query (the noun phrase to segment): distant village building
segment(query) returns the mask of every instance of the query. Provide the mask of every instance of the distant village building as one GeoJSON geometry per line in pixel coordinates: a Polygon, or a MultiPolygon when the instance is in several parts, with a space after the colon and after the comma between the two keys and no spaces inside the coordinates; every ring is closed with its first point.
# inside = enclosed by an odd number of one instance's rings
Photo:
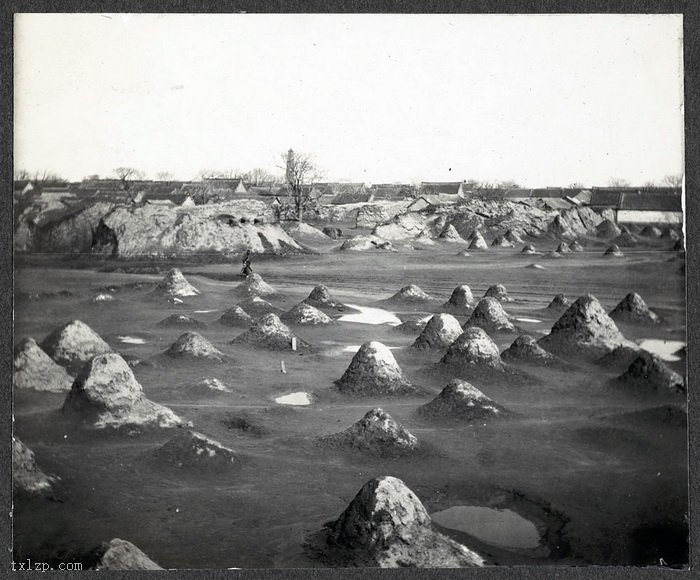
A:
{"type": "Polygon", "coordinates": [[[464,187],[464,182],[422,182],[418,194],[423,196],[444,195],[463,197],[465,196],[464,187]]]}

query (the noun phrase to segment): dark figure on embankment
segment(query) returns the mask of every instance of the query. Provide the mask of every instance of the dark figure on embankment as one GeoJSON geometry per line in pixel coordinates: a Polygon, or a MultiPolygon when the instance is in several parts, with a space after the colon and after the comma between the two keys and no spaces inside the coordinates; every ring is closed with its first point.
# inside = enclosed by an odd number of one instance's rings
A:
{"type": "Polygon", "coordinates": [[[243,277],[248,278],[252,271],[250,259],[250,250],[247,250],[245,255],[243,259],[243,266],[240,273],[243,277]]]}

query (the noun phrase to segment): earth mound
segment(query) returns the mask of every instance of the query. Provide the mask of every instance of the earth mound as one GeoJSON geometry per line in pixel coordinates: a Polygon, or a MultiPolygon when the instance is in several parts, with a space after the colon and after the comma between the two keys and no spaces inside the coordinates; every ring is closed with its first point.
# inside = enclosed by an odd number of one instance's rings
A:
{"type": "Polygon", "coordinates": [[[342,251],[363,251],[379,249],[379,250],[396,251],[391,242],[382,239],[374,235],[368,236],[358,236],[351,238],[345,240],[339,249],[342,251]]]}
{"type": "Polygon", "coordinates": [[[417,438],[398,423],[387,413],[380,408],[374,408],[366,413],[363,417],[346,430],[319,438],[319,444],[324,447],[357,451],[378,456],[395,456],[410,453],[416,450],[419,445],[417,438]]]}
{"type": "Polygon", "coordinates": [[[418,408],[418,414],[433,419],[458,419],[468,421],[481,420],[499,415],[504,411],[503,407],[497,404],[478,389],[469,383],[459,379],[452,379],[433,400],[418,408]]]}
{"type": "Polygon", "coordinates": [[[226,310],[219,319],[219,322],[227,326],[236,327],[248,327],[253,323],[253,319],[239,304],[226,310]]]}
{"type": "Polygon", "coordinates": [[[443,309],[457,313],[465,314],[470,309],[470,305],[474,302],[474,297],[470,288],[468,285],[460,285],[455,288],[452,293],[449,300],[443,305],[443,309]]]}
{"type": "Polygon", "coordinates": [[[421,333],[414,342],[412,347],[421,349],[444,348],[450,345],[462,333],[462,329],[458,320],[452,315],[443,313],[432,316],[421,333]]]}
{"type": "Polygon", "coordinates": [[[335,384],[339,391],[345,393],[363,395],[389,395],[415,392],[415,388],[404,376],[390,349],[378,341],[371,341],[363,344],[353,358],[350,364],[343,375],[335,384]]]}
{"type": "Polygon", "coordinates": [[[673,251],[685,251],[685,247],[683,239],[682,238],[678,240],[677,240],[673,247],[672,248],[673,251]]]}
{"type": "Polygon", "coordinates": [[[466,242],[460,235],[454,225],[448,224],[442,231],[439,235],[438,238],[443,241],[452,242],[466,242]]]}
{"type": "Polygon", "coordinates": [[[412,318],[403,321],[398,325],[393,327],[393,330],[406,334],[410,334],[415,335],[417,331],[418,333],[422,332],[426,325],[428,321],[423,318],[412,318]]]}
{"type": "Polygon", "coordinates": [[[613,350],[596,361],[596,363],[602,366],[623,369],[628,368],[631,363],[638,357],[640,350],[638,347],[629,345],[620,345],[613,350]]]}
{"type": "Polygon", "coordinates": [[[604,253],[604,256],[621,257],[625,256],[624,255],[617,244],[613,244],[607,248],[604,253]]]}
{"type": "Polygon", "coordinates": [[[217,349],[205,338],[200,334],[196,332],[186,332],[179,337],[170,347],[166,352],[167,355],[173,358],[204,359],[222,361],[224,357],[223,353],[217,349]]]}
{"type": "Polygon", "coordinates": [[[142,388],[127,363],[117,353],[97,355],[83,367],[66,398],[62,412],[73,412],[97,428],[118,427],[125,425],[144,426],[175,427],[183,421],[168,408],[157,404],[145,398],[142,388]]]}
{"type": "Polygon", "coordinates": [[[509,296],[506,287],[502,284],[496,284],[490,286],[485,293],[484,297],[492,297],[502,302],[509,302],[514,301],[509,296]]]}
{"type": "Polygon", "coordinates": [[[499,235],[494,238],[491,244],[492,247],[513,247],[514,244],[505,238],[505,236],[499,235]]]}
{"type": "Polygon", "coordinates": [[[87,362],[95,356],[111,352],[111,347],[95,332],[87,325],[79,320],[74,320],[54,330],[42,341],[41,348],[57,363],[67,368],[70,373],[74,374],[87,362]]]}
{"type": "Polygon", "coordinates": [[[17,437],[13,437],[12,442],[12,472],[13,488],[31,493],[42,493],[50,490],[52,483],[57,478],[46,475],[38,466],[35,460],[34,453],[21,441],[17,437]]]}
{"type": "Polygon", "coordinates": [[[155,451],[156,459],[178,467],[195,467],[199,469],[221,469],[226,468],[237,462],[234,451],[218,442],[200,433],[189,430],[183,430],[155,451]]]}
{"type": "Polygon", "coordinates": [[[611,351],[621,344],[629,344],[620,332],[614,322],[607,314],[598,300],[593,295],[585,295],[578,298],[562,315],[553,326],[549,334],[541,338],[538,342],[544,349],[557,354],[581,355],[590,358],[597,358],[611,351]]]}
{"type": "Polygon", "coordinates": [[[524,267],[527,269],[535,269],[542,270],[546,269],[545,267],[541,265],[536,263],[533,263],[526,266],[524,267]]]}
{"type": "Polygon", "coordinates": [[[172,268],[166,275],[156,286],[153,292],[158,295],[182,298],[199,295],[201,292],[187,281],[180,269],[172,268]]]}
{"type": "Polygon", "coordinates": [[[98,562],[95,567],[96,570],[164,570],[152,560],[142,551],[132,543],[122,539],[114,538],[109,542],[103,544],[100,550],[102,554],[98,562]]]}
{"type": "Polygon", "coordinates": [[[632,234],[628,232],[624,232],[612,240],[615,245],[626,247],[633,247],[637,245],[638,241],[636,237],[632,234]]]}
{"type": "Polygon", "coordinates": [[[479,327],[488,332],[515,332],[516,328],[510,320],[500,302],[496,298],[488,296],[480,300],[474,309],[470,318],[465,324],[465,328],[471,326],[479,327]]]}
{"type": "Polygon", "coordinates": [[[550,259],[554,259],[563,258],[562,254],[561,254],[556,251],[550,251],[545,254],[544,257],[550,259]]]}
{"type": "Polygon", "coordinates": [[[110,294],[104,293],[99,293],[93,297],[91,301],[94,303],[100,303],[111,302],[115,300],[114,296],[110,294]]]}
{"type": "Polygon", "coordinates": [[[472,238],[471,237],[470,243],[468,249],[485,250],[489,248],[483,236],[479,231],[475,231],[472,238]]]}
{"type": "Polygon", "coordinates": [[[569,247],[572,252],[580,252],[584,251],[584,249],[582,245],[576,240],[575,240],[569,244],[569,247]]]}
{"type": "Polygon", "coordinates": [[[270,313],[281,314],[283,311],[262,298],[257,296],[254,296],[242,301],[238,305],[247,313],[253,317],[259,317],[270,313]]]}
{"type": "Polygon", "coordinates": [[[641,230],[640,235],[646,237],[652,237],[657,238],[662,236],[662,232],[657,226],[647,225],[641,230]]]}
{"type": "Polygon", "coordinates": [[[618,236],[622,233],[619,227],[613,222],[609,219],[604,219],[601,223],[596,226],[596,236],[604,238],[614,238],[618,236]]]}
{"type": "Polygon", "coordinates": [[[14,351],[13,374],[13,384],[15,388],[24,389],[33,389],[39,391],[64,392],[70,390],[73,380],[66,370],[51,359],[38,345],[33,338],[25,338],[17,344],[14,351]]]}
{"type": "Polygon", "coordinates": [[[501,354],[501,358],[506,361],[549,365],[553,365],[559,362],[557,357],[543,349],[532,336],[526,335],[521,335],[501,354]]]}
{"type": "Polygon", "coordinates": [[[329,242],[330,238],[322,231],[308,224],[301,222],[294,221],[292,222],[285,222],[282,227],[295,241],[302,244],[307,243],[311,244],[318,243],[329,242]]]}
{"type": "Polygon", "coordinates": [[[571,306],[571,302],[565,295],[560,293],[555,296],[547,307],[547,309],[553,309],[558,310],[568,308],[571,306]]]}
{"type": "Polygon", "coordinates": [[[646,303],[639,294],[633,292],[626,295],[624,299],[610,312],[610,317],[618,321],[622,321],[630,323],[647,323],[656,324],[660,322],[659,317],[647,307],[646,303]]]}
{"type": "Polygon", "coordinates": [[[516,244],[523,243],[523,240],[521,236],[515,231],[511,229],[510,229],[505,232],[504,237],[505,239],[513,244],[516,244]]]}
{"type": "Polygon", "coordinates": [[[414,242],[425,245],[429,245],[432,246],[436,244],[432,237],[429,230],[426,228],[419,233],[414,239],[414,242]]]}
{"type": "Polygon", "coordinates": [[[556,253],[560,254],[571,253],[572,251],[569,245],[565,242],[561,242],[557,247],[555,251],[556,253]]]}
{"type": "Polygon", "coordinates": [[[326,235],[330,239],[336,240],[342,237],[342,230],[339,228],[330,226],[326,226],[322,229],[322,233],[326,235]]]}
{"type": "Polygon", "coordinates": [[[220,380],[214,377],[206,377],[193,384],[189,385],[189,390],[192,392],[205,394],[205,396],[213,391],[216,392],[225,392],[223,393],[231,392],[231,389],[220,380]]]}
{"type": "Polygon", "coordinates": [[[617,383],[625,386],[663,392],[682,394],[686,392],[685,382],[682,376],[669,368],[659,356],[642,350],[624,373],[617,379],[617,383]]]}
{"type": "Polygon", "coordinates": [[[330,293],[329,289],[324,285],[316,285],[309,295],[304,301],[304,302],[322,310],[335,309],[343,308],[344,305],[335,299],[330,293]]]}
{"type": "Polygon", "coordinates": [[[341,566],[392,568],[397,567],[415,567],[422,568],[445,567],[449,568],[483,566],[485,562],[481,556],[433,529],[429,515],[416,495],[399,479],[387,475],[368,481],[336,521],[327,523],[320,532],[307,539],[305,548],[326,562],[341,566]]]}
{"type": "Polygon", "coordinates": [[[681,234],[673,228],[669,228],[665,230],[664,231],[660,237],[663,239],[669,239],[673,241],[677,241],[677,240],[681,239],[681,234]]]}
{"type": "Polygon", "coordinates": [[[468,327],[448,348],[447,352],[440,361],[441,364],[448,365],[462,369],[482,369],[503,371],[505,368],[497,346],[484,330],[478,327],[468,327]]]}
{"type": "Polygon", "coordinates": [[[301,325],[324,325],[332,323],[332,319],[320,310],[305,302],[301,302],[280,317],[286,321],[301,325]]]}
{"type": "Polygon", "coordinates": [[[288,327],[284,324],[276,314],[270,313],[259,318],[254,326],[242,334],[233,339],[229,344],[250,344],[255,346],[272,350],[292,350],[293,339],[296,339],[296,350],[308,349],[310,345],[292,333],[288,327]]]}
{"type": "Polygon", "coordinates": [[[386,300],[388,302],[398,302],[403,303],[422,302],[430,300],[430,296],[421,289],[421,288],[414,284],[410,284],[403,287],[395,294],[386,300]]]}
{"type": "Polygon", "coordinates": [[[275,290],[270,285],[265,282],[260,274],[256,273],[252,273],[242,282],[233,289],[233,292],[238,296],[245,297],[260,296],[269,296],[275,294],[275,290]]]}
{"type": "Polygon", "coordinates": [[[206,328],[206,324],[187,315],[181,314],[173,314],[158,323],[158,326],[174,328],[192,328],[201,329],[206,328]]]}
{"type": "Polygon", "coordinates": [[[536,250],[534,246],[530,244],[525,244],[527,245],[524,245],[521,251],[522,254],[531,255],[536,253],[536,250]]]}

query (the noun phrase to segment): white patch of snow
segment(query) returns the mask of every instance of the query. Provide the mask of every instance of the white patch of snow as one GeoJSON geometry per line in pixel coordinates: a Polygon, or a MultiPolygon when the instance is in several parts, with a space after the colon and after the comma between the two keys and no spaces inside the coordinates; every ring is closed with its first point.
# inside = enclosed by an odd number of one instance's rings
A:
{"type": "Polygon", "coordinates": [[[192,311],[195,313],[208,313],[217,311],[213,309],[211,310],[198,310],[192,311]]]}
{"type": "MultiPolygon", "coordinates": [[[[356,353],[361,347],[361,345],[347,345],[341,349],[341,353],[342,352],[356,353]]],[[[388,347],[384,347],[393,350],[397,350],[402,348],[403,347],[396,346],[390,347],[392,346],[388,347]]]]}
{"type": "Polygon", "coordinates": [[[136,337],[126,336],[117,336],[117,338],[120,342],[128,344],[145,344],[146,342],[144,339],[136,337]]]}
{"type": "Polygon", "coordinates": [[[279,404],[287,405],[300,406],[306,406],[311,404],[311,398],[309,394],[303,391],[301,392],[297,392],[285,395],[275,398],[275,402],[279,404]]]}
{"type": "Polygon", "coordinates": [[[347,304],[347,306],[360,311],[359,313],[347,314],[340,317],[340,322],[352,322],[375,325],[384,324],[388,324],[393,326],[397,326],[401,324],[401,320],[394,314],[383,309],[360,306],[352,304],[347,304]]]}
{"type": "Polygon", "coordinates": [[[515,320],[520,322],[533,323],[540,323],[543,321],[541,320],[532,318],[522,317],[516,317],[515,320]]]}

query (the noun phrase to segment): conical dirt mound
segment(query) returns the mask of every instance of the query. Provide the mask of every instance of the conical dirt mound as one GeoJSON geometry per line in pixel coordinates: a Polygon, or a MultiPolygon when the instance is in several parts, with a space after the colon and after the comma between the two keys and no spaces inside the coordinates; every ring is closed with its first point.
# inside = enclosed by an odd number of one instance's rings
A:
{"type": "Polygon", "coordinates": [[[608,219],[604,219],[601,223],[596,226],[596,233],[598,237],[607,238],[614,238],[618,236],[622,233],[619,227],[615,223],[608,219]]]}
{"type": "Polygon", "coordinates": [[[135,378],[131,369],[125,361],[117,354],[104,354],[96,357],[86,364],[73,384],[63,406],[63,411],[74,413],[97,428],[112,427],[119,427],[124,425],[171,427],[180,425],[182,420],[169,409],[145,398],[142,388],[135,378]]]}
{"type": "Polygon", "coordinates": [[[460,285],[454,289],[449,300],[442,307],[449,312],[460,314],[466,314],[474,301],[474,297],[470,288],[468,285],[460,285]]]}
{"type": "Polygon", "coordinates": [[[484,238],[480,232],[476,231],[470,241],[469,249],[478,250],[485,250],[489,248],[484,238]]]}
{"type": "Polygon", "coordinates": [[[13,488],[31,493],[39,493],[49,491],[55,478],[47,475],[37,466],[33,452],[20,441],[18,437],[13,437],[12,444],[12,470],[13,488]]]}
{"type": "Polygon", "coordinates": [[[632,292],[627,295],[610,313],[610,317],[617,321],[622,321],[630,323],[648,323],[655,324],[660,322],[658,317],[654,312],[650,311],[645,302],[639,294],[632,292]]]}
{"type": "Polygon", "coordinates": [[[677,231],[671,228],[669,228],[664,231],[660,237],[663,239],[675,241],[681,239],[681,234],[677,231]]]}
{"type": "Polygon", "coordinates": [[[497,236],[493,241],[491,245],[493,247],[513,247],[514,243],[510,241],[505,238],[505,236],[497,236]]]}
{"type": "Polygon", "coordinates": [[[476,327],[468,327],[448,348],[440,363],[445,365],[449,365],[463,370],[472,369],[481,369],[504,370],[505,366],[500,357],[498,347],[483,329],[476,327]]]}
{"type": "Polygon", "coordinates": [[[75,374],[79,371],[82,365],[98,355],[112,352],[111,347],[95,332],[87,325],[79,320],[74,320],[55,330],[42,341],[41,347],[54,361],[68,369],[69,373],[75,374]]]}
{"type": "Polygon", "coordinates": [[[502,284],[496,284],[489,287],[485,293],[483,297],[492,297],[502,302],[511,302],[512,300],[509,296],[506,287],[502,284]]]}
{"type": "Polygon", "coordinates": [[[685,382],[682,376],[672,370],[656,355],[642,350],[626,371],[616,381],[626,386],[651,390],[655,391],[682,394],[686,392],[685,382]]]}
{"type": "Polygon", "coordinates": [[[522,249],[521,252],[522,254],[531,255],[536,253],[536,250],[534,246],[530,244],[526,244],[522,249]]]}
{"type": "Polygon", "coordinates": [[[522,237],[515,231],[510,229],[504,234],[505,239],[512,243],[513,244],[518,244],[523,242],[523,241],[522,237]]]}
{"type": "Polygon", "coordinates": [[[253,323],[253,319],[241,306],[237,305],[226,310],[219,319],[219,322],[224,325],[234,327],[250,327],[253,323]]]}
{"type": "Polygon", "coordinates": [[[506,361],[549,365],[553,365],[559,362],[557,357],[543,349],[532,336],[526,335],[521,335],[501,354],[501,358],[506,361]]]}
{"type": "Polygon", "coordinates": [[[190,328],[201,329],[206,328],[206,324],[187,315],[181,314],[173,314],[158,323],[158,326],[173,328],[190,328]]]}
{"type": "Polygon", "coordinates": [[[470,318],[465,324],[465,327],[474,326],[479,327],[488,332],[515,332],[516,328],[511,321],[500,303],[496,298],[490,297],[485,297],[480,300],[474,309],[470,318]]]}
{"type": "Polygon", "coordinates": [[[173,358],[202,359],[221,361],[224,359],[223,353],[217,349],[205,338],[200,334],[196,332],[186,332],[179,337],[170,347],[166,352],[167,355],[173,358]]]}
{"type": "Polygon", "coordinates": [[[497,416],[504,411],[503,407],[497,404],[475,387],[466,381],[454,379],[430,402],[418,408],[418,414],[433,419],[457,419],[466,421],[483,420],[487,418],[497,416]]]}
{"type": "Polygon", "coordinates": [[[420,318],[410,318],[412,319],[403,320],[401,324],[393,327],[393,330],[401,333],[415,335],[421,333],[427,324],[427,320],[420,318]]]}
{"type": "Polygon", "coordinates": [[[632,234],[628,232],[624,232],[612,240],[615,244],[624,247],[635,247],[638,243],[637,238],[632,234]]]}
{"type": "Polygon", "coordinates": [[[355,355],[342,377],[335,383],[338,389],[344,393],[363,395],[385,395],[401,394],[413,392],[415,388],[404,376],[402,371],[390,350],[382,343],[375,341],[364,343],[355,355]]]}
{"type": "Polygon", "coordinates": [[[448,346],[457,339],[462,332],[461,326],[458,320],[453,316],[449,314],[434,314],[430,319],[425,327],[412,346],[420,349],[443,348],[448,346]]]}
{"type": "Polygon", "coordinates": [[[322,310],[325,309],[337,309],[338,307],[343,305],[331,295],[328,288],[324,285],[316,285],[309,295],[304,301],[304,302],[322,310]]]}
{"type": "Polygon", "coordinates": [[[249,275],[246,279],[233,289],[233,291],[236,295],[241,297],[262,296],[269,296],[275,294],[275,290],[268,284],[264,281],[260,274],[254,273],[249,275]]]}
{"type": "Polygon", "coordinates": [[[398,292],[388,299],[386,301],[407,303],[418,302],[422,302],[430,300],[430,296],[421,289],[421,288],[414,284],[410,284],[401,288],[398,292]]]}
{"type": "Polygon", "coordinates": [[[662,232],[657,226],[647,225],[641,230],[640,235],[646,237],[650,237],[657,238],[662,236],[662,232]]]}
{"type": "Polygon", "coordinates": [[[154,294],[181,298],[199,295],[200,291],[190,284],[179,269],[173,267],[166,275],[156,286],[154,290],[154,294]]]}
{"type": "Polygon", "coordinates": [[[389,414],[378,407],[369,411],[358,421],[342,432],[326,436],[319,439],[319,444],[325,447],[337,449],[358,451],[377,456],[395,456],[410,453],[416,450],[419,444],[417,438],[394,420],[389,414]]]}
{"type": "Polygon", "coordinates": [[[259,317],[268,314],[281,314],[283,311],[264,299],[257,296],[253,296],[237,304],[247,313],[253,317],[259,317]]]}
{"type": "Polygon", "coordinates": [[[101,550],[103,553],[95,568],[97,570],[162,570],[162,568],[152,560],[142,551],[132,543],[122,539],[114,538],[110,542],[103,544],[101,550]]]}
{"type": "Polygon", "coordinates": [[[156,459],[181,468],[195,467],[199,469],[223,469],[229,467],[235,463],[236,459],[234,451],[218,442],[199,433],[189,430],[183,430],[155,451],[156,459]]]}
{"type": "Polygon", "coordinates": [[[33,389],[39,391],[64,392],[70,390],[73,380],[63,367],[54,362],[37,344],[32,338],[26,338],[16,345],[14,354],[13,373],[13,384],[16,389],[33,389]]]}
{"type": "Polygon", "coordinates": [[[547,309],[560,310],[568,308],[571,306],[571,301],[563,294],[557,294],[555,296],[547,307],[547,309]]]}
{"type": "Polygon", "coordinates": [[[570,251],[575,252],[580,252],[584,251],[584,249],[582,245],[576,240],[569,244],[570,251]]]}
{"type": "Polygon", "coordinates": [[[598,358],[620,345],[628,342],[620,332],[614,322],[607,314],[598,300],[591,295],[584,295],[577,299],[553,326],[549,334],[540,339],[539,343],[544,349],[557,354],[577,355],[592,358],[598,358]]]}
{"type": "Polygon", "coordinates": [[[301,325],[326,325],[331,323],[332,319],[320,310],[302,301],[280,317],[285,321],[301,325]]]}
{"type": "Polygon", "coordinates": [[[604,253],[604,256],[621,257],[625,256],[624,255],[620,249],[616,244],[613,244],[607,248],[604,253]]]}
{"type": "Polygon", "coordinates": [[[267,314],[258,319],[254,327],[251,328],[231,341],[230,344],[249,344],[260,348],[264,348],[272,350],[292,350],[293,342],[294,337],[296,340],[296,349],[301,350],[308,349],[310,345],[292,333],[288,327],[284,324],[276,314],[267,314]]]}
{"type": "Polygon", "coordinates": [[[448,224],[442,231],[439,235],[439,239],[443,241],[454,242],[466,242],[459,234],[456,229],[454,225],[448,224]]]}
{"type": "Polygon", "coordinates": [[[430,517],[417,496],[399,479],[387,476],[374,479],[365,484],[346,509],[335,522],[329,523],[317,534],[307,541],[307,550],[313,550],[324,561],[339,566],[394,568],[398,567],[414,567],[423,568],[484,566],[484,561],[479,555],[451,539],[433,530],[430,517]]]}
{"type": "Polygon", "coordinates": [[[685,247],[683,239],[681,237],[674,245],[672,249],[674,251],[685,251],[685,247]]]}
{"type": "Polygon", "coordinates": [[[602,366],[619,369],[620,370],[627,369],[632,362],[638,357],[641,349],[637,347],[629,345],[621,345],[616,348],[596,361],[596,363],[602,366]]]}
{"type": "Polygon", "coordinates": [[[427,228],[423,230],[414,238],[414,242],[425,245],[435,245],[435,241],[433,240],[431,234],[427,228]]]}
{"type": "Polygon", "coordinates": [[[572,251],[569,245],[565,242],[561,242],[557,247],[555,251],[556,253],[560,254],[571,253],[572,251]]]}

